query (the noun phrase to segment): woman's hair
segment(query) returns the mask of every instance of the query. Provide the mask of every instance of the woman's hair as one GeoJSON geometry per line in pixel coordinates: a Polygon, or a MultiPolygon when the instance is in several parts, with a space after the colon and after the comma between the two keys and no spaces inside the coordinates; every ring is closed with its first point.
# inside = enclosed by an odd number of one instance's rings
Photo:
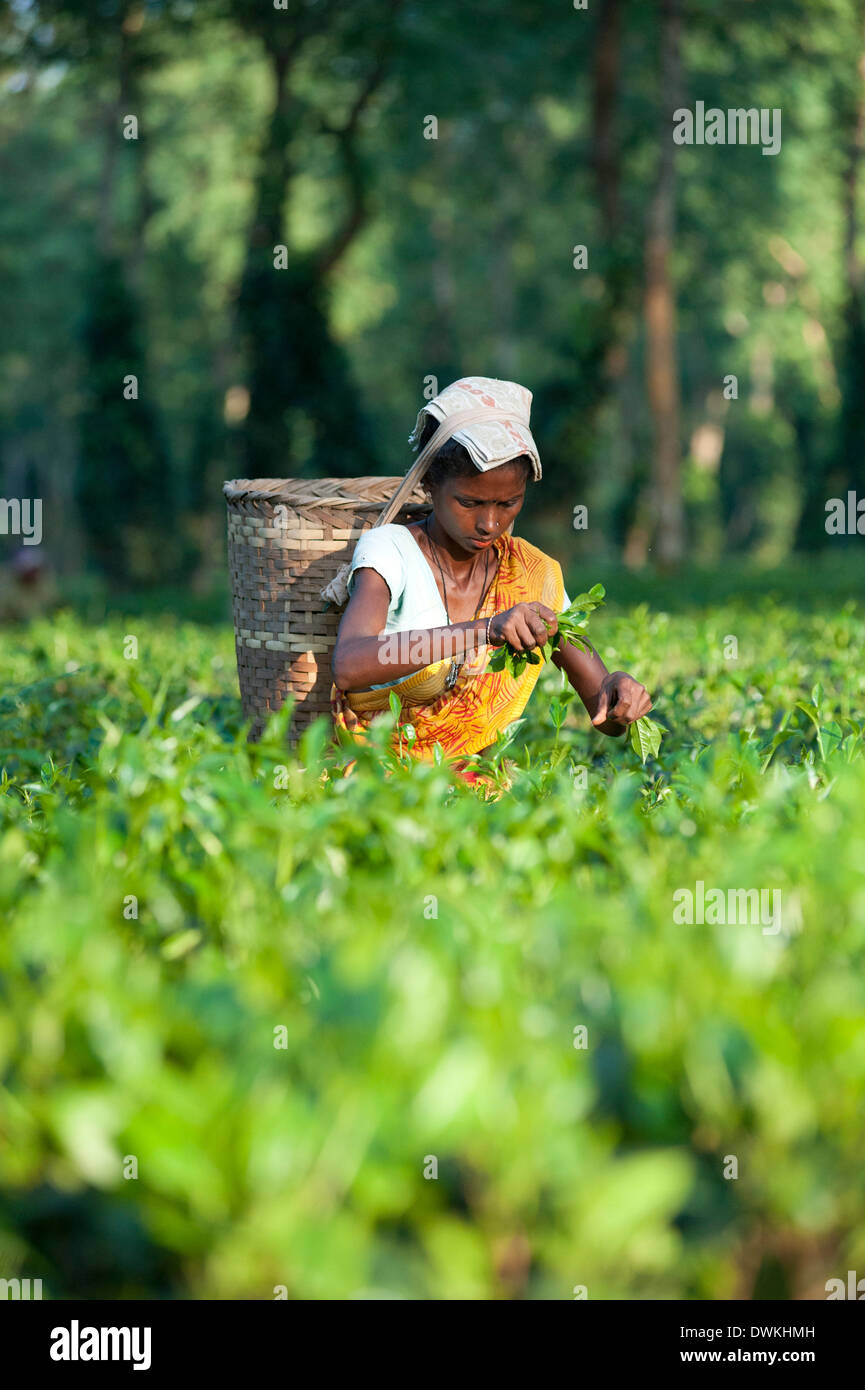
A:
{"type": "MultiPolygon", "coordinates": [[[[452,478],[477,476],[479,471],[472,461],[465,447],[451,437],[438,449],[423,476],[421,483],[429,487],[435,487],[452,478]]],[[[427,415],[423,424],[418,446],[418,453],[423,449],[440,423],[432,415],[427,415]]],[[[532,475],[532,461],[528,455],[524,454],[507,461],[511,464],[523,464],[526,482],[532,475]]]]}

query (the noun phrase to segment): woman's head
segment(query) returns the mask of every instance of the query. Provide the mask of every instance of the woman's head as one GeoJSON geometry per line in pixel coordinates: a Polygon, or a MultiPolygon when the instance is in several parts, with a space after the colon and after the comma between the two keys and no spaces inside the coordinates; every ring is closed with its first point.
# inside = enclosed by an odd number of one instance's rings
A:
{"type": "MultiPolygon", "coordinates": [[[[505,533],[520,511],[524,501],[527,482],[532,475],[532,461],[528,455],[521,455],[502,464],[482,471],[477,468],[463,446],[451,437],[436,453],[420,483],[430,497],[437,522],[453,540],[468,550],[477,549],[472,543],[477,540],[492,540],[505,533]]],[[[436,429],[438,422],[429,416],[424,422],[418,447],[422,449],[436,429]]]]}

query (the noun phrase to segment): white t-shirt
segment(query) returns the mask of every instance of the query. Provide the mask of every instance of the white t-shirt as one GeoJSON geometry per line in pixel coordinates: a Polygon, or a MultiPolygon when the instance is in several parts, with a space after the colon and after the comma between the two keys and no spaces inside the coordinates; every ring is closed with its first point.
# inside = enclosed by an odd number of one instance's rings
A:
{"type": "MultiPolygon", "coordinates": [[[[384,578],[391,593],[384,633],[440,627],[447,625],[447,614],[431,568],[412,532],[403,524],[391,523],[367,530],[358,540],[352,559],[347,583],[348,591],[352,593],[354,574],[360,567],[372,567],[384,578]]],[[[395,681],[374,685],[371,689],[385,688],[409,677],[404,676],[395,681]]],[[[565,592],[564,607],[569,607],[570,601],[565,592]]]]}

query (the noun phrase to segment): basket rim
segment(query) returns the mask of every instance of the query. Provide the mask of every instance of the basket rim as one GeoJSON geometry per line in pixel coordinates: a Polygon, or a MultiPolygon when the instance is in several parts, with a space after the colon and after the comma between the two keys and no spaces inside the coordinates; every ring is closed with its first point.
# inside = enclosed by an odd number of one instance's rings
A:
{"type": "MultiPolygon", "coordinates": [[[[250,500],[258,500],[271,502],[283,500],[295,507],[305,505],[323,505],[350,508],[367,507],[381,509],[383,503],[380,493],[375,497],[366,496],[365,488],[374,483],[377,490],[395,491],[403,480],[403,475],[367,475],[359,477],[326,478],[236,479],[224,481],[222,491],[228,503],[250,500]]],[[[429,500],[417,486],[402,505],[429,504],[429,500]]]]}

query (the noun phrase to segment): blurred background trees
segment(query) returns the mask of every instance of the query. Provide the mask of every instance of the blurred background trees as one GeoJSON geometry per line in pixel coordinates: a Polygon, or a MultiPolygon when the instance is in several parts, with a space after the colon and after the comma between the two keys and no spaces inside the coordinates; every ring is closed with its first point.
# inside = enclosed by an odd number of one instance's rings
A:
{"type": "Polygon", "coordinates": [[[528,498],[522,528],[561,557],[622,558],[630,566],[745,559],[773,565],[795,551],[856,543],[825,534],[825,500],[863,486],[865,327],[860,213],[865,113],[865,6],[858,0],[823,4],[657,0],[640,7],[602,0],[581,11],[523,0],[428,6],[413,0],[371,0],[360,9],[325,0],[289,0],[279,9],[245,0],[15,0],[0,20],[0,140],[5,197],[0,208],[0,491],[45,499],[45,549],[66,575],[95,568],[122,587],[172,579],[203,585],[219,572],[224,522],[220,484],[228,476],[399,474],[410,464],[407,440],[429,376],[441,386],[464,372],[515,378],[528,385],[546,477],[528,498]],[[674,146],[672,111],[700,100],[709,106],[781,109],[783,147],[774,157],[753,146],[674,146]],[[589,507],[589,528],[574,539],[574,505],[589,507]]]}

